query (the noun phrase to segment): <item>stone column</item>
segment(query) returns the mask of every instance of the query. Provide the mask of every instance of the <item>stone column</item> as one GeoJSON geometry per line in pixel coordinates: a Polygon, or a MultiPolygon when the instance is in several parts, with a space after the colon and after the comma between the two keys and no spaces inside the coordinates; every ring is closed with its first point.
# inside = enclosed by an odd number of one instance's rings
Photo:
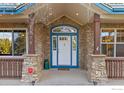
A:
{"type": "Polygon", "coordinates": [[[35,21],[34,14],[35,13],[29,15],[29,22],[28,37],[28,43],[29,41],[28,46],[28,54],[23,55],[24,57],[24,59],[22,71],[22,81],[27,82],[35,82],[40,80],[41,78],[42,71],[40,70],[42,70],[42,66],[41,64],[43,63],[43,59],[41,55],[39,54],[35,54],[35,36],[34,27],[35,21]],[[29,73],[30,72],[32,73],[29,73]]]}
{"type": "Polygon", "coordinates": [[[100,15],[96,14],[94,14],[94,54],[100,54],[100,15]]]}
{"type": "Polygon", "coordinates": [[[35,20],[35,16],[34,18],[35,14],[33,13],[29,15],[29,19],[28,22],[29,26],[28,31],[28,43],[29,41],[28,46],[28,53],[31,54],[35,54],[35,35],[34,28],[35,20]]]}
{"type": "Polygon", "coordinates": [[[24,54],[26,55],[22,55],[24,56],[24,60],[22,72],[22,81],[27,82],[29,82],[36,81],[36,82],[40,80],[41,79],[42,71],[41,72],[42,69],[41,62],[44,60],[42,59],[40,54],[24,54]],[[31,73],[28,72],[28,68],[33,68],[33,72],[31,73]]]}
{"type": "Polygon", "coordinates": [[[88,68],[88,78],[90,82],[94,82],[103,83],[107,81],[106,67],[105,62],[105,57],[107,56],[103,55],[91,55],[90,58],[90,63],[87,65],[89,65],[88,68]]]}

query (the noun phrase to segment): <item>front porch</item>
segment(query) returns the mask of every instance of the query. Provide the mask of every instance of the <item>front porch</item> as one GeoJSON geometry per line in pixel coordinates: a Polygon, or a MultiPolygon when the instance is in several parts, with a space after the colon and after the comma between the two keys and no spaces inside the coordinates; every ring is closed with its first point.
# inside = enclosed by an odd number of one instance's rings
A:
{"type": "MultiPolygon", "coordinates": [[[[52,70],[43,70],[43,77],[42,77],[40,82],[36,82],[35,84],[36,86],[43,85],[77,85],[90,86],[94,84],[92,83],[90,83],[87,78],[87,71],[78,69],[72,69],[69,71],[63,71],[55,69],[50,69],[52,70]]],[[[25,83],[27,82],[21,82],[20,79],[11,79],[4,78],[0,80],[0,86],[3,85],[9,85],[16,86],[14,85],[25,86],[23,85],[28,86],[32,86],[32,83],[31,82],[25,83]]],[[[110,79],[105,83],[103,84],[98,83],[98,85],[107,85],[105,86],[112,85],[122,85],[124,84],[124,80],[120,80],[118,79],[114,80],[110,79]]]]}
{"type": "MultiPolygon", "coordinates": [[[[106,84],[113,84],[111,79],[118,79],[122,80],[124,77],[124,57],[123,59],[124,53],[123,49],[124,41],[124,31],[123,16],[117,23],[115,18],[119,18],[119,15],[111,16],[105,15],[100,11],[96,12],[98,7],[94,4],[36,4],[21,13],[24,16],[18,15],[12,15],[1,16],[0,31],[0,41],[1,39],[0,48],[0,74],[1,84],[6,84],[8,83],[3,81],[6,81],[11,84],[15,84],[24,85],[22,84],[30,85],[32,81],[38,80],[40,82],[36,82],[36,85],[93,85],[93,81],[94,82],[101,81],[106,81],[106,84]],[[44,61],[46,59],[50,62],[48,62],[50,69],[48,70],[44,70],[44,61]],[[68,71],[61,71],[57,68],[64,68],[71,69],[68,71]],[[6,16],[10,19],[12,18],[15,20],[6,20],[6,16]],[[12,80],[12,78],[22,80],[20,81],[16,80],[12,80]],[[11,80],[8,80],[6,80],[7,77],[11,80]],[[91,8],[95,9],[93,12],[91,8]],[[82,11],[76,11],[82,9],[82,11]],[[20,19],[24,19],[21,22],[20,19]],[[28,81],[30,83],[24,83],[28,81]],[[22,83],[22,81],[26,81],[22,83]],[[18,19],[18,22],[16,20],[18,19]],[[112,22],[109,21],[112,20],[112,22]]],[[[102,84],[98,82],[98,85],[102,84]]]]}
{"type": "MultiPolygon", "coordinates": [[[[93,85],[93,83],[89,83],[87,78],[87,74],[86,76],[87,72],[86,71],[78,69],[73,69],[65,71],[63,70],[52,69],[50,70],[43,70],[42,75],[42,79],[41,77],[40,82],[36,82],[35,86],[36,85],[93,85]]],[[[32,83],[30,82],[26,82],[28,83],[20,81],[20,79],[6,79],[4,78],[0,80],[0,85],[32,85],[32,83]]]]}

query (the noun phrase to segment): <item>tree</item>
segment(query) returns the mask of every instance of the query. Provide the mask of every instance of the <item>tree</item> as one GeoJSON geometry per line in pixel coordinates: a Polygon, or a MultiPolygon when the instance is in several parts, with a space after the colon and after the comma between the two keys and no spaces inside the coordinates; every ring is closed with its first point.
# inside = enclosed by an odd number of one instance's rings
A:
{"type": "Polygon", "coordinates": [[[18,37],[16,37],[16,40],[14,42],[14,54],[18,54],[16,55],[20,54],[18,55],[24,54],[24,53],[26,50],[26,40],[25,33],[23,32],[17,32],[19,33],[16,32],[17,35],[18,33],[18,37]]]}
{"type": "Polygon", "coordinates": [[[12,41],[11,41],[7,38],[3,39],[0,39],[0,54],[11,54],[12,52],[12,41]]]}

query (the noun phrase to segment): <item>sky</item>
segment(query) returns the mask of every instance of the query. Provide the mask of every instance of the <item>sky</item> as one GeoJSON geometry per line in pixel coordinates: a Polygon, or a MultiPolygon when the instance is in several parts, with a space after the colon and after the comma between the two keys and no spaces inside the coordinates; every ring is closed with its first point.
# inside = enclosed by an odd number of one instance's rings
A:
{"type": "Polygon", "coordinates": [[[10,32],[4,32],[4,34],[2,33],[0,33],[0,39],[3,39],[8,38],[11,42],[12,40],[12,33],[10,32]]]}

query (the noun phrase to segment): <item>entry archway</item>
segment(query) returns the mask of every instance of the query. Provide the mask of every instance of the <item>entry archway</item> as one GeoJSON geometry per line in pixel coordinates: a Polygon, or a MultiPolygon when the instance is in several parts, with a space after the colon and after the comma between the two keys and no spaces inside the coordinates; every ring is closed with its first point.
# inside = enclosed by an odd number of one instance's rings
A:
{"type": "Polygon", "coordinates": [[[75,27],[68,25],[58,25],[60,26],[56,26],[51,28],[50,39],[50,58],[51,68],[77,68],[79,67],[78,58],[78,29],[75,27]]]}

